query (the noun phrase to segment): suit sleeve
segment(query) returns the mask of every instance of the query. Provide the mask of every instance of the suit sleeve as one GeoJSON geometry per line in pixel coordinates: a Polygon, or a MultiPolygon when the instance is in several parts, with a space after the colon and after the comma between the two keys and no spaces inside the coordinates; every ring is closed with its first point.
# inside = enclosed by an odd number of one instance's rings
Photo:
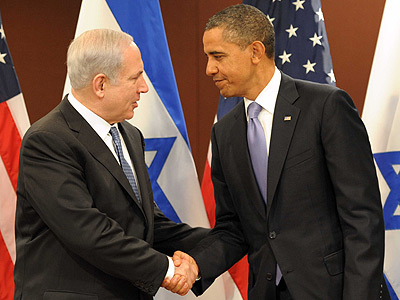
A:
{"type": "Polygon", "coordinates": [[[210,229],[202,228],[193,228],[186,224],[182,223],[178,224],[168,219],[157,206],[155,206],[154,213],[155,220],[154,233],[155,238],[154,243],[154,249],[173,257],[173,253],[178,250],[185,252],[187,252],[193,248],[206,236],[210,229]]]}
{"type": "Polygon", "coordinates": [[[343,300],[372,299],[378,297],[382,278],[384,247],[384,226],[380,196],[373,158],[366,130],[350,97],[344,91],[336,90],[328,96],[324,108],[321,127],[322,128],[321,137],[325,153],[325,157],[335,194],[337,208],[342,230],[345,256],[343,300]]]}
{"type": "Polygon", "coordinates": [[[247,253],[248,247],[243,234],[242,227],[224,177],[222,167],[220,163],[218,145],[214,126],[211,134],[212,148],[212,175],[216,205],[216,224],[207,237],[200,242],[198,246],[188,253],[197,261],[202,279],[191,289],[198,295],[204,292],[213,282],[216,278],[231,267],[247,253]]]}
{"type": "Polygon", "coordinates": [[[20,173],[23,177],[19,192],[27,203],[20,203],[20,205],[32,205],[35,211],[46,225],[62,244],[71,251],[102,271],[116,277],[126,280],[147,293],[154,295],[162,283],[168,267],[168,260],[165,255],[155,250],[145,241],[126,234],[118,223],[96,208],[95,202],[88,190],[85,178],[85,163],[77,143],[63,138],[56,134],[44,131],[36,131],[28,134],[25,138],[21,149],[20,168],[20,173]]]}

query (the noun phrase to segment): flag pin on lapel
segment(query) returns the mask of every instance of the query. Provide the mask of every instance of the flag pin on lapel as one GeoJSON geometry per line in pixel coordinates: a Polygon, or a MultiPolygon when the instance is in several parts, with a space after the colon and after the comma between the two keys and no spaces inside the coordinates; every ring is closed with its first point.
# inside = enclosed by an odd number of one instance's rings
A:
{"type": "Polygon", "coordinates": [[[284,121],[291,121],[291,117],[292,116],[288,115],[284,117],[284,121]]]}

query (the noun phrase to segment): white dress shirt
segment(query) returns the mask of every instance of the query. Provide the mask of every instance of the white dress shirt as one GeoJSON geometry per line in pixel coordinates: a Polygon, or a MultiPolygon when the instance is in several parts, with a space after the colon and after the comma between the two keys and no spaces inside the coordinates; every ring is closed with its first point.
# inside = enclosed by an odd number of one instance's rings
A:
{"type": "MultiPolygon", "coordinates": [[[[259,112],[258,118],[263,128],[267,145],[267,150],[269,154],[270,140],[273,120],[273,116],[276,102],[281,80],[281,72],[275,67],[274,75],[271,80],[268,84],[261,92],[254,101],[264,108],[259,112]]],[[[248,99],[244,98],[245,110],[247,121],[249,121],[248,113],[247,108],[253,101],[248,99]]]]}

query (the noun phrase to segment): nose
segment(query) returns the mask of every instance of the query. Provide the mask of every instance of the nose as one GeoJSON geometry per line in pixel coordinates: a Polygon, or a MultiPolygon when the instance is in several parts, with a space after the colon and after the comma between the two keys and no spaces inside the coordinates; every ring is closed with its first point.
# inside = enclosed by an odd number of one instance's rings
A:
{"type": "Polygon", "coordinates": [[[142,76],[138,79],[140,80],[139,85],[138,93],[147,93],[149,90],[148,86],[144,78],[144,76],[142,76]]]}
{"type": "Polygon", "coordinates": [[[214,76],[217,72],[218,74],[218,69],[216,65],[213,61],[209,59],[207,62],[206,71],[206,75],[210,76],[214,76]]]}

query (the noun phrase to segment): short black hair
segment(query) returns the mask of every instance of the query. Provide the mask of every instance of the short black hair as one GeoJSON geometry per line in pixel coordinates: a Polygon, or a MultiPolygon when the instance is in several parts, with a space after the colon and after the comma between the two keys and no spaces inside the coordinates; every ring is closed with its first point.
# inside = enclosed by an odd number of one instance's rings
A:
{"type": "Polygon", "coordinates": [[[244,49],[255,41],[259,41],[263,43],[265,47],[267,57],[274,58],[275,48],[275,35],[273,26],[266,15],[254,6],[242,4],[230,6],[217,13],[209,19],[205,27],[205,31],[207,31],[218,27],[223,29],[223,37],[226,41],[237,44],[239,46],[244,49]]]}

